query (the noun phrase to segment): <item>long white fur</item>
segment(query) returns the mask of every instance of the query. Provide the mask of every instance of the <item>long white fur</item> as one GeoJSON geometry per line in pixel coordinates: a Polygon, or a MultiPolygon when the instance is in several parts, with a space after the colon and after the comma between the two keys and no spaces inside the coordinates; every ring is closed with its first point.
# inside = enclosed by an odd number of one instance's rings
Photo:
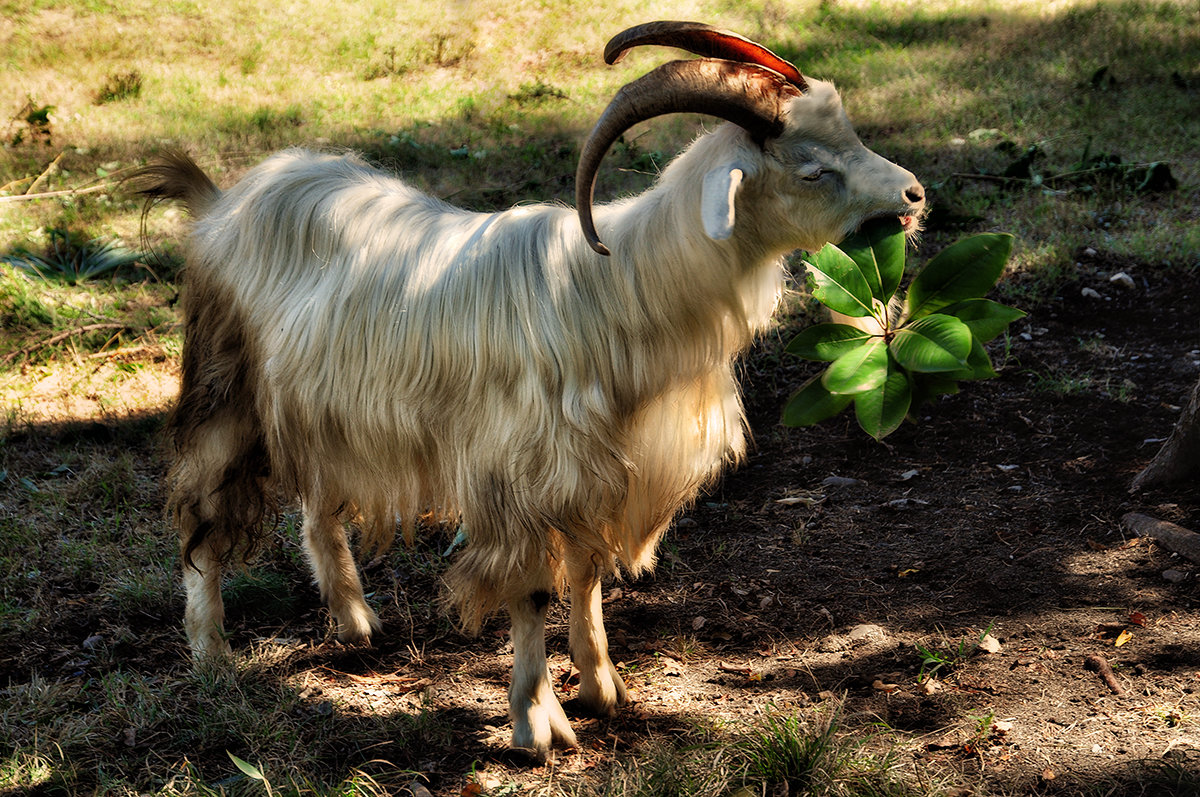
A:
{"type": "MultiPolygon", "coordinates": [[[[189,273],[238,313],[259,371],[250,376],[274,483],[299,493],[305,506],[305,548],[345,639],[365,640],[379,621],[366,605],[339,517],[356,517],[366,544],[387,545],[398,517],[408,535],[414,518],[429,510],[461,520],[470,541],[446,577],[451,597],[468,628],[505,603],[511,612],[516,653],[510,699],[515,744],[539,751],[575,740],[548,681],[543,635],[544,599],[565,580],[571,582],[571,651],[582,674],[582,699],[597,712],[612,712],[626,691],[608,655],[600,611],[599,580],[619,566],[634,574],[652,564],[657,541],[679,509],[745,448],[744,416],[733,370],[736,357],[768,322],[781,294],[783,253],[835,241],[870,215],[906,208],[899,195],[916,180],[858,144],[831,86],[815,81],[809,94],[793,101],[788,131],[765,150],[732,124],[702,136],[669,165],[653,189],[597,210],[597,227],[614,254],[604,259],[587,248],[573,209],[551,205],[522,206],[494,214],[469,213],[435,200],[355,159],[295,150],[274,155],[223,194],[202,196],[190,240],[189,273]],[[881,175],[848,174],[840,187],[821,191],[803,185],[792,170],[814,162],[881,175]]],[[[197,653],[223,650],[217,566],[188,575],[188,632],[197,653]]],[[[184,452],[177,483],[213,484],[218,454],[184,452]]]]}

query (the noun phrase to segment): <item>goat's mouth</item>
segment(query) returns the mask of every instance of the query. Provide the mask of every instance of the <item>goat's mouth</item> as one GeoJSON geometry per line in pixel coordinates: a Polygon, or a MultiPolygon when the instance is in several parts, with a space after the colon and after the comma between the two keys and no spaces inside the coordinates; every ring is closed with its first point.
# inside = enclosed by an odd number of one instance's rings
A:
{"type": "Polygon", "coordinates": [[[910,236],[920,231],[922,223],[923,214],[915,214],[907,210],[899,212],[884,212],[866,218],[858,227],[856,232],[866,232],[876,227],[894,228],[893,225],[899,225],[900,231],[910,236]]]}

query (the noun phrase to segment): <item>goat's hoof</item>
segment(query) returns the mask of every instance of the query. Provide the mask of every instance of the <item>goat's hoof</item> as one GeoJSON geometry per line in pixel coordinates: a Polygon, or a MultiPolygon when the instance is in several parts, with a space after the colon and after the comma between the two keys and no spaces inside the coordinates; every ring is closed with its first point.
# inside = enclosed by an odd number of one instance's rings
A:
{"type": "Polygon", "coordinates": [[[596,716],[607,717],[614,715],[619,707],[628,702],[628,695],[623,679],[610,664],[607,668],[601,668],[596,679],[587,680],[582,683],[577,697],[578,704],[586,711],[596,716]]]}
{"type": "Polygon", "coordinates": [[[194,637],[189,640],[193,659],[196,664],[201,666],[208,665],[220,666],[232,660],[233,656],[232,648],[221,632],[194,637]]]}
{"type": "Polygon", "coordinates": [[[344,618],[338,616],[338,640],[344,644],[353,645],[370,645],[372,636],[382,630],[382,624],[375,612],[365,605],[357,609],[347,612],[344,618]]]}
{"type": "Polygon", "coordinates": [[[577,739],[561,706],[555,701],[553,706],[533,705],[526,716],[514,719],[514,727],[511,747],[527,753],[539,761],[545,761],[552,748],[568,749],[578,747],[577,739]]]}

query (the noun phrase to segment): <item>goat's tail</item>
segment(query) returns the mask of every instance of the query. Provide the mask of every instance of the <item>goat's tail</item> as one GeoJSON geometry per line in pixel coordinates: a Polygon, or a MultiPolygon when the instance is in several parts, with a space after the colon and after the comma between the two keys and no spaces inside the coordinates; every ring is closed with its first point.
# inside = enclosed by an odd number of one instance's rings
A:
{"type": "Polygon", "coordinates": [[[156,156],[149,164],[133,173],[126,181],[135,192],[148,199],[147,210],[154,204],[161,201],[177,200],[183,202],[193,217],[202,217],[221,194],[217,186],[188,155],[180,151],[171,150],[156,156]]]}

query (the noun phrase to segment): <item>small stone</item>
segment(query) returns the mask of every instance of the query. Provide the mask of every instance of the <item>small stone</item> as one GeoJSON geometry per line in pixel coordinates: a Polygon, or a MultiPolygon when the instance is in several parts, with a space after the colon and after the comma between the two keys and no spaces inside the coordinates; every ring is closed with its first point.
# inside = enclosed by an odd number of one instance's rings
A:
{"type": "Polygon", "coordinates": [[[1186,579],[1188,574],[1184,571],[1172,568],[1164,571],[1163,570],[1162,577],[1170,583],[1180,583],[1186,579]]]}
{"type": "Polygon", "coordinates": [[[1085,298],[1098,300],[1103,298],[1099,292],[1090,287],[1086,287],[1081,290],[1081,296],[1085,298]]]}
{"type": "Polygon", "coordinates": [[[830,476],[822,481],[822,485],[828,487],[846,487],[861,484],[860,480],[848,477],[834,476],[830,476]]]}
{"type": "Polygon", "coordinates": [[[1136,286],[1135,282],[1131,276],[1122,271],[1114,274],[1109,278],[1109,282],[1123,288],[1131,290],[1135,288],[1136,286]]]}

